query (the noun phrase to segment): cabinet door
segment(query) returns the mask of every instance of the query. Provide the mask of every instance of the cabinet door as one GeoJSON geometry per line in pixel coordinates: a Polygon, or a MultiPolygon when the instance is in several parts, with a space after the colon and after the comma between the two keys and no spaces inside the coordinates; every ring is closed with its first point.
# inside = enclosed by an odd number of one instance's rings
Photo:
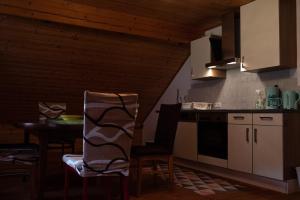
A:
{"type": "Polygon", "coordinates": [[[179,122],[178,124],[177,131],[175,139],[174,148],[174,155],[177,157],[183,158],[185,159],[197,161],[197,123],[195,122],[179,122]]]}
{"type": "Polygon", "coordinates": [[[280,180],[283,180],[283,126],[266,126],[254,125],[253,128],[253,172],[254,174],[263,176],[280,180]]]}
{"type": "Polygon", "coordinates": [[[228,127],[228,168],[239,171],[250,173],[252,173],[252,125],[237,125],[229,124],[228,127]]]}
{"type": "Polygon", "coordinates": [[[192,79],[216,78],[224,78],[225,76],[225,72],[219,70],[209,69],[204,65],[207,63],[211,62],[211,48],[209,38],[211,36],[206,36],[199,39],[195,40],[191,42],[191,57],[192,75],[192,79]]]}
{"type": "Polygon", "coordinates": [[[240,15],[241,17],[241,55],[243,64],[246,70],[257,70],[280,65],[280,50],[279,7],[279,0],[257,0],[241,7],[240,15]]]}

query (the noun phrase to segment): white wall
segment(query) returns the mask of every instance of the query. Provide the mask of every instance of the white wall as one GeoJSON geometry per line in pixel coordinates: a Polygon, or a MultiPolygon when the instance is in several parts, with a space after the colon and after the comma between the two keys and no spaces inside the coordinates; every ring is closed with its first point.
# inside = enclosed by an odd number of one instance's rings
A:
{"type": "Polygon", "coordinates": [[[164,94],[163,94],[150,114],[146,119],[144,123],[143,134],[143,141],[151,141],[153,140],[156,128],[157,116],[159,115],[154,111],[159,110],[160,104],[169,104],[176,103],[177,99],[177,88],[179,91],[179,95],[181,96],[182,100],[184,96],[188,95],[188,92],[191,86],[191,68],[190,59],[187,59],[186,61],[180,70],[175,77],[171,84],[169,85],[164,94]]]}
{"type": "Polygon", "coordinates": [[[298,81],[298,85],[300,85],[300,0],[297,0],[297,62],[298,60],[297,65],[297,73],[298,81]]]}
{"type": "Polygon", "coordinates": [[[283,70],[270,72],[256,73],[242,72],[238,69],[233,69],[227,71],[226,79],[220,80],[203,81],[193,82],[191,88],[189,92],[189,99],[192,101],[217,102],[222,102],[222,109],[254,109],[257,96],[255,92],[256,89],[264,90],[268,86],[278,85],[282,91],[289,90],[293,90],[300,91],[300,88],[297,84],[297,76],[296,69],[283,70]]]}

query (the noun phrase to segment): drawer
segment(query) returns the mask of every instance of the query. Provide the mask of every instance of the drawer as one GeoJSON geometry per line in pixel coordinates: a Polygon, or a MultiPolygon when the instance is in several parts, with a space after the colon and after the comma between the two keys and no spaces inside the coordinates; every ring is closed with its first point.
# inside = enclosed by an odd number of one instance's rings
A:
{"type": "Polygon", "coordinates": [[[231,124],[250,124],[248,125],[252,124],[252,113],[229,113],[228,116],[228,123],[231,124]]]}
{"type": "Polygon", "coordinates": [[[267,125],[282,126],[283,124],[283,114],[281,113],[275,113],[277,114],[269,113],[257,113],[253,114],[253,124],[258,125],[267,125]]]}

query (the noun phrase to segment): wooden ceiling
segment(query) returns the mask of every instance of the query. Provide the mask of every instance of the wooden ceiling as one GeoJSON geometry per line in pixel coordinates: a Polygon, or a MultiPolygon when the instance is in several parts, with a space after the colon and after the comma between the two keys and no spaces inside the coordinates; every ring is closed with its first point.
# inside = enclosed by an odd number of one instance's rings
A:
{"type": "Polygon", "coordinates": [[[143,122],[186,59],[189,54],[189,42],[201,36],[205,30],[220,24],[221,15],[253,0],[0,0],[0,92],[3,97],[0,102],[5,108],[0,115],[0,119],[15,120],[21,120],[35,117],[36,102],[41,100],[48,101],[63,101],[68,103],[71,113],[75,114],[81,112],[83,90],[87,89],[97,91],[125,91],[136,92],[140,94],[140,101],[139,122],[143,122]]]}
{"type": "Polygon", "coordinates": [[[207,20],[220,18],[221,15],[227,12],[244,4],[251,2],[251,0],[70,0],[73,2],[81,3],[116,11],[120,12],[129,13],[133,15],[141,16],[149,18],[154,18],[159,20],[166,21],[173,23],[186,25],[191,26],[202,26],[205,21],[207,20]]]}
{"type": "Polygon", "coordinates": [[[159,20],[187,27],[191,31],[190,36],[193,39],[199,37],[203,32],[209,28],[215,27],[221,23],[221,16],[226,13],[242,5],[249,3],[254,0],[70,0],[73,2],[84,4],[115,11],[125,13],[129,13],[133,15],[145,17],[159,20]]]}
{"type": "Polygon", "coordinates": [[[253,0],[129,0],[49,0],[45,1],[35,0],[0,0],[0,13],[51,21],[68,24],[109,31],[129,34],[165,40],[173,42],[179,42],[188,43],[192,40],[201,36],[206,29],[219,25],[222,15],[244,4],[251,2],[253,0]]]}

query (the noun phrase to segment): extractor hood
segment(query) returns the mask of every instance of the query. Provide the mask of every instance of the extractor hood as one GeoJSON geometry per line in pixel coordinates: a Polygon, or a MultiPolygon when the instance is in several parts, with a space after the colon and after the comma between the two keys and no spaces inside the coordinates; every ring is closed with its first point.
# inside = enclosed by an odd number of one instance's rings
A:
{"type": "Polygon", "coordinates": [[[240,67],[240,14],[238,9],[233,12],[229,13],[222,16],[222,37],[212,36],[210,39],[212,55],[211,62],[206,64],[206,68],[213,68],[223,70],[231,69],[240,67]]]}

